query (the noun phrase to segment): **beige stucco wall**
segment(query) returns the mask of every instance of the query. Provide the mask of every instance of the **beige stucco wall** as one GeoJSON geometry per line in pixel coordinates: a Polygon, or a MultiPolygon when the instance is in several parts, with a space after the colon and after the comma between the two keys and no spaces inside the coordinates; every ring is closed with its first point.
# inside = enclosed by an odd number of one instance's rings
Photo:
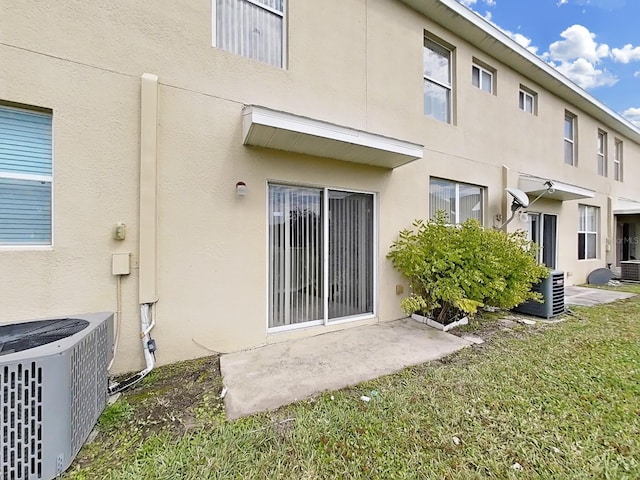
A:
{"type": "MultiPolygon", "coordinates": [[[[503,165],[509,166],[509,186],[517,187],[518,173],[534,174],[596,190],[596,197],[584,203],[601,207],[600,259],[577,262],[577,202],[540,201],[533,210],[559,214],[559,268],[571,273],[568,283],[581,283],[589,271],[604,264],[608,197],[640,198],[629,179],[623,184],[595,175],[595,144],[598,125],[576,106],[570,105],[400,3],[392,0],[289,2],[287,69],[275,68],[211,47],[211,2],[207,0],[140,2],[132,0],[9,2],[0,18],[0,100],[51,108],[54,120],[54,248],[32,250],[0,249],[0,269],[5,279],[0,295],[2,321],[116,309],[116,283],[110,269],[111,253],[132,252],[132,274],[123,278],[123,324],[115,372],[137,368],[143,363],[138,343],[138,293],[137,289],[140,77],[145,71],[159,76],[158,163],[159,253],[157,323],[158,362],[165,363],[218,351],[231,351],[327,330],[323,327],[269,336],[266,331],[267,293],[266,197],[268,181],[362,190],[377,193],[378,288],[377,317],[366,322],[385,321],[402,316],[395,284],[406,284],[393,270],[385,255],[399,230],[428,215],[428,177],[434,176],[486,186],[485,225],[492,226],[494,215],[503,211],[503,165]],[[243,104],[255,104],[426,145],[424,159],[393,170],[242,146],[241,114],[243,104]],[[455,46],[455,125],[447,125],[424,116],[422,97],[422,41],[425,29],[455,46]],[[563,113],[566,108],[578,116],[579,167],[563,165],[563,113]],[[497,70],[497,95],[490,95],[471,86],[471,58],[477,58],[497,70]],[[527,115],[516,108],[520,83],[538,92],[538,116],[527,115]],[[118,221],[126,222],[128,237],[122,243],[111,239],[111,227],[118,221]],[[248,184],[248,196],[239,199],[234,192],[237,180],[248,184]]],[[[626,179],[637,177],[640,146],[624,137],[626,179]]],[[[614,131],[609,132],[609,153],[612,160],[614,131]]],[[[509,228],[525,227],[516,219],[509,228]]]]}

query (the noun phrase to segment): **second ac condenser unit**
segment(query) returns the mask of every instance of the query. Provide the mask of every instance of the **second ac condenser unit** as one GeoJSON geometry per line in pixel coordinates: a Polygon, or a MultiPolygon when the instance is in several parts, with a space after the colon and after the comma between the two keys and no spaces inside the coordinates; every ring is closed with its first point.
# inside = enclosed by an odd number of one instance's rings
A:
{"type": "Polygon", "coordinates": [[[621,280],[640,282],[640,261],[636,260],[629,261],[620,261],[621,269],[621,280]]]}
{"type": "Polygon", "coordinates": [[[548,319],[554,317],[563,313],[565,309],[564,296],[565,296],[564,285],[564,272],[556,270],[551,270],[548,277],[537,284],[533,286],[532,290],[541,294],[543,298],[542,303],[531,300],[523,303],[514,308],[515,311],[548,319]]]}

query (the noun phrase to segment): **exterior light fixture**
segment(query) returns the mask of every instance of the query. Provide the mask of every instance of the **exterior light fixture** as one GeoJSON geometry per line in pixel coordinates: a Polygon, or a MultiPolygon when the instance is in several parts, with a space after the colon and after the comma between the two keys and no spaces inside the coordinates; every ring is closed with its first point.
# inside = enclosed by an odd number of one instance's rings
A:
{"type": "Polygon", "coordinates": [[[236,192],[237,196],[241,197],[242,196],[246,196],[247,191],[247,187],[245,183],[245,182],[240,181],[236,183],[236,192]]]}

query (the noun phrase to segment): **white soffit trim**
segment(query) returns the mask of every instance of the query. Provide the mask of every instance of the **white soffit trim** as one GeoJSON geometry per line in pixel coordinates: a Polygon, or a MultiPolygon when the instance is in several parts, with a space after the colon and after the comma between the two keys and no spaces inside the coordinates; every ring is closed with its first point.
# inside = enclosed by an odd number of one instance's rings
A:
{"type": "Polygon", "coordinates": [[[259,106],[244,106],[242,113],[243,135],[243,144],[280,150],[388,168],[396,168],[407,163],[423,158],[424,146],[417,144],[301,116],[274,110],[259,106]]]}
{"type": "Polygon", "coordinates": [[[519,188],[530,196],[536,197],[546,192],[541,198],[545,198],[561,201],[595,198],[596,192],[592,190],[562,182],[549,178],[543,178],[526,174],[520,174],[519,179],[519,188]],[[549,193],[545,182],[551,181],[553,185],[553,193],[549,193]]]}
{"type": "Polygon", "coordinates": [[[612,205],[612,209],[614,214],[640,214],[640,202],[628,199],[618,198],[613,200],[612,205]]]}

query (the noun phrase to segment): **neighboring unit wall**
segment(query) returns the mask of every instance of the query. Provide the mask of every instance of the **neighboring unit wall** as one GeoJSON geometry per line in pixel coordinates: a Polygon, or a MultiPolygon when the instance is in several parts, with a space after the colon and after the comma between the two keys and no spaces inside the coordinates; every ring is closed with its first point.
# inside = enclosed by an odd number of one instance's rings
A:
{"type": "MultiPolygon", "coordinates": [[[[0,18],[0,100],[53,110],[54,189],[54,245],[46,249],[0,249],[0,269],[10,280],[1,288],[2,321],[116,309],[116,280],[111,274],[111,254],[130,251],[132,274],[123,277],[122,329],[115,371],[133,370],[142,364],[138,336],[138,274],[141,76],[146,72],[158,76],[158,250],[157,356],[160,363],[240,349],[345,327],[346,323],[275,334],[267,334],[268,286],[268,182],[375,193],[375,312],[354,324],[391,320],[402,317],[396,285],[409,289],[385,256],[398,231],[429,215],[429,179],[435,177],[484,187],[484,226],[499,226],[496,214],[508,215],[505,186],[517,187],[521,172],[591,189],[596,195],[584,203],[601,207],[601,239],[598,260],[577,261],[578,201],[540,200],[533,210],[559,214],[558,268],[571,272],[568,283],[582,283],[589,271],[605,264],[610,197],[640,198],[628,180],[638,176],[639,145],[496,60],[399,1],[289,1],[286,9],[287,41],[285,70],[212,47],[211,0],[146,2],[119,0],[114,2],[76,1],[12,5],[0,18]],[[392,169],[243,145],[242,113],[244,105],[257,105],[425,146],[423,159],[392,169]],[[424,116],[422,75],[425,31],[453,47],[454,116],[452,125],[424,116]],[[596,175],[596,134],[599,128],[608,131],[610,150],[616,137],[624,140],[624,183],[596,175]],[[578,117],[578,167],[563,164],[563,125],[565,109],[578,117]],[[494,69],[495,90],[491,94],[472,85],[472,62],[494,69]],[[520,85],[537,93],[537,109],[534,115],[518,109],[520,85]],[[127,224],[126,240],[113,240],[112,228],[118,221],[127,224]],[[236,183],[246,182],[247,196],[237,196],[236,183]]],[[[516,218],[509,229],[527,227],[516,218]]]]}

